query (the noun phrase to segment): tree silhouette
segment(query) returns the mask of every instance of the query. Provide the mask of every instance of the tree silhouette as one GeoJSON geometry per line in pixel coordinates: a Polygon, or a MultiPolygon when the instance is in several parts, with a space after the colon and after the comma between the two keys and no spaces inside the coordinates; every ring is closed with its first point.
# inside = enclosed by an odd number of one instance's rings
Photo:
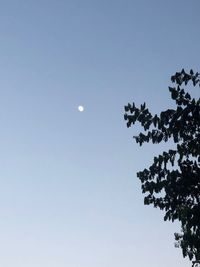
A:
{"type": "Polygon", "coordinates": [[[146,142],[151,142],[155,144],[172,140],[176,145],[176,149],[171,149],[155,157],[151,166],[137,173],[137,177],[140,179],[142,192],[145,193],[144,202],[145,206],[151,204],[159,208],[165,212],[164,220],[179,220],[181,224],[181,234],[175,233],[176,246],[181,247],[184,257],[188,256],[190,260],[200,260],[200,99],[191,98],[190,94],[180,87],[191,82],[193,86],[200,85],[200,73],[194,73],[192,69],[188,74],[183,68],[182,71],[177,73],[171,77],[171,81],[175,84],[175,87],[169,87],[169,91],[172,99],[176,104],[176,109],[168,109],[160,113],[160,115],[152,115],[144,103],[138,108],[134,104],[128,104],[125,108],[124,118],[127,122],[127,128],[139,122],[144,130],[138,136],[134,136],[135,141],[141,145],[146,142]]]}

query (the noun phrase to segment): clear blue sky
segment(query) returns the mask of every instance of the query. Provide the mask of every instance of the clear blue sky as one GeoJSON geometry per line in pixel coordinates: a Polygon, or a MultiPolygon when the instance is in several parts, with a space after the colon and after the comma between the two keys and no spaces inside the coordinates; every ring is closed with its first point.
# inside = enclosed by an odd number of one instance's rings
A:
{"type": "Polygon", "coordinates": [[[190,263],[182,258],[181,250],[174,248],[174,232],[179,230],[179,225],[163,222],[163,214],[158,210],[143,205],[143,198],[136,172],[151,164],[152,157],[164,148],[148,145],[140,148],[133,142],[132,137],[139,129],[127,129],[123,117],[123,105],[133,101],[139,104],[145,101],[154,113],[171,105],[167,87],[170,83],[170,76],[182,68],[199,71],[200,23],[199,13],[200,1],[120,0],[1,0],[0,5],[0,267],[130,267],[134,266],[147,267],[188,267],[190,263]],[[79,104],[85,105],[85,111],[81,113],[76,110],[79,104]]]}

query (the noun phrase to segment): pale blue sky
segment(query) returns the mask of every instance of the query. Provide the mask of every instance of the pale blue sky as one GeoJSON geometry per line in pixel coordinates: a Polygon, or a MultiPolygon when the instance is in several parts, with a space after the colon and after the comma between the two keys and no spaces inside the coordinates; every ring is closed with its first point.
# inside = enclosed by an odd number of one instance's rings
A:
{"type": "Polygon", "coordinates": [[[140,184],[136,177],[136,172],[149,165],[154,155],[164,148],[148,145],[141,148],[132,141],[132,136],[137,132],[137,128],[128,130],[123,119],[123,106],[129,102],[134,101],[139,104],[145,101],[154,113],[171,105],[167,88],[170,83],[170,76],[183,67],[188,70],[192,68],[199,71],[200,23],[199,14],[200,4],[198,0],[189,1],[131,0],[84,0],[7,0],[0,3],[0,170],[0,266],[5,267],[130,267],[134,266],[147,267],[183,267],[190,266],[188,260],[182,259],[181,251],[174,248],[174,232],[179,230],[179,225],[163,222],[163,214],[158,210],[143,205],[143,196],[140,189],[140,184]],[[86,107],[83,113],[77,111],[78,104],[82,104],[86,107]]]}

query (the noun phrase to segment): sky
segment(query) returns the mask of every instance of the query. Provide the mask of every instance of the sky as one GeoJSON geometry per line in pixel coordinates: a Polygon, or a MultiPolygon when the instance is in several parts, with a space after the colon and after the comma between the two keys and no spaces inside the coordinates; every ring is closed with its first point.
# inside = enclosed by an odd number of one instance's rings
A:
{"type": "MultiPolygon", "coordinates": [[[[123,117],[125,104],[134,102],[139,105],[145,101],[152,113],[156,113],[173,105],[168,90],[171,75],[182,69],[199,71],[200,22],[199,15],[200,1],[120,0],[0,0],[0,7],[0,238],[0,266],[7,267],[130,267],[134,266],[147,267],[186,267],[191,265],[187,259],[183,259],[181,250],[174,247],[174,232],[179,232],[181,226],[177,223],[164,222],[162,212],[149,206],[144,206],[142,193],[136,172],[142,170],[150,165],[154,156],[169,148],[170,144],[158,146],[149,144],[139,147],[131,137],[141,130],[137,125],[133,128],[127,129],[123,117]],[[78,105],[84,105],[84,112],[78,112],[78,105]]],[[[196,90],[189,88],[192,95],[200,95],[196,90]]]]}

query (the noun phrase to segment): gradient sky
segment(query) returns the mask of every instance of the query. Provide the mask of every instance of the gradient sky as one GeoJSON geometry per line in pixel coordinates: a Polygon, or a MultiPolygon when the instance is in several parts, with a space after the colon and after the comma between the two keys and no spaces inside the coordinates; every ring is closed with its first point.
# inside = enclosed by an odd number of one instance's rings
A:
{"type": "Polygon", "coordinates": [[[134,266],[147,267],[186,267],[191,265],[187,259],[183,259],[181,250],[174,248],[174,232],[179,231],[179,225],[163,221],[163,213],[152,207],[143,205],[143,198],[136,172],[150,165],[153,157],[169,145],[158,146],[146,145],[140,149],[131,137],[138,132],[138,127],[127,129],[123,116],[123,105],[133,101],[139,104],[146,102],[152,112],[159,112],[173,104],[170,99],[168,91],[171,75],[183,68],[199,71],[200,23],[199,13],[200,1],[123,0],[0,0],[0,7],[0,246],[0,267],[130,267],[134,266]],[[81,113],[76,109],[80,104],[84,105],[85,111],[81,113]]]}

